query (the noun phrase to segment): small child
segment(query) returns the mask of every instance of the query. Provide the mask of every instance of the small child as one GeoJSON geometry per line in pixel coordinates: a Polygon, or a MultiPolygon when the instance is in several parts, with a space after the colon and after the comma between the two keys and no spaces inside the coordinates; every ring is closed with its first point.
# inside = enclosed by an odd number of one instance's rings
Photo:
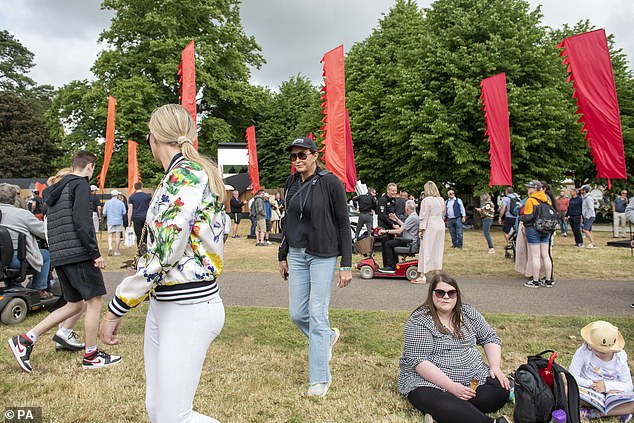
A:
{"type": "MultiPolygon", "coordinates": [[[[623,337],[616,326],[604,321],[595,321],[585,326],[581,331],[581,335],[585,342],[575,353],[569,367],[569,371],[575,378],[579,386],[589,388],[602,393],[625,392],[630,392],[634,390],[626,353],[623,349],[625,343],[623,337]]],[[[634,411],[634,402],[627,402],[616,407],[608,412],[608,416],[619,416],[619,422],[631,422],[634,411]]],[[[596,408],[589,406],[584,402],[581,408],[581,417],[587,419],[595,419],[607,416],[596,408]]]]}

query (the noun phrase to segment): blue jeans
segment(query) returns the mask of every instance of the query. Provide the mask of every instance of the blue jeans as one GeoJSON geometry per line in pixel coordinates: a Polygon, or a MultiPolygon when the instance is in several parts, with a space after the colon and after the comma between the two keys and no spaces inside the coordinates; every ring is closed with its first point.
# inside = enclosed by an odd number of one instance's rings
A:
{"type": "Polygon", "coordinates": [[[313,256],[306,253],[304,248],[298,248],[290,247],[288,256],[289,276],[289,310],[291,319],[308,338],[309,344],[309,380],[310,384],[329,382],[331,378],[328,360],[330,345],[334,332],[330,327],[328,315],[328,310],[332,287],[332,282],[337,260],[337,256],[325,258],[313,256]]]}
{"type": "Polygon", "coordinates": [[[251,236],[255,237],[256,225],[256,219],[254,216],[250,216],[251,225],[250,232],[250,236],[251,236]]]}
{"type": "Polygon", "coordinates": [[[451,236],[452,242],[452,246],[456,248],[462,248],[463,244],[463,231],[461,218],[449,218],[447,222],[447,226],[449,230],[451,236]]]}
{"type": "Polygon", "coordinates": [[[483,232],[488,245],[489,250],[490,249],[494,248],[492,238],[491,240],[490,230],[492,223],[492,218],[483,218],[482,220],[483,228],[483,232]]]}
{"type": "Polygon", "coordinates": [[[567,235],[568,231],[568,223],[565,219],[566,212],[560,212],[559,214],[559,218],[560,228],[562,235],[567,235]]]}
{"type": "MultiPolygon", "coordinates": [[[[49,284],[50,258],[49,249],[40,249],[43,259],[43,263],[40,272],[35,272],[33,276],[32,285],[32,289],[42,290],[46,290],[49,288],[49,284]]],[[[17,256],[15,250],[9,268],[20,268],[21,263],[17,256]]]]}

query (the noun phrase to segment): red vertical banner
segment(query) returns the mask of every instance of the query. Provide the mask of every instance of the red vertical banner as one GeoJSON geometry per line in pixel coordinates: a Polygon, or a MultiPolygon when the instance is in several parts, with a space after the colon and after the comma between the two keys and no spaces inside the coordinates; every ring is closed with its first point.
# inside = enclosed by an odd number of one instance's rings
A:
{"type": "Polygon", "coordinates": [[[577,113],[581,115],[578,121],[583,124],[581,132],[585,132],[585,138],[589,145],[599,178],[607,178],[609,187],[611,178],[626,179],[626,167],[619,106],[608,44],[604,28],[564,39],[557,47],[564,49],[559,55],[564,56],[563,63],[569,73],[568,82],[573,81],[573,96],[577,101],[578,108],[577,113]]]}
{"type": "Polygon", "coordinates": [[[346,142],[346,123],[345,90],[344,51],[342,44],[334,49],[326,53],[321,60],[323,68],[324,85],[322,89],[322,112],[324,116],[322,120],[324,124],[321,128],[323,132],[323,149],[326,168],[339,177],[345,185],[347,179],[346,174],[347,163],[346,142]]]}
{"type": "Polygon", "coordinates": [[[510,140],[510,133],[506,78],[505,73],[501,73],[485,79],[481,82],[481,97],[485,121],[485,137],[488,137],[490,148],[489,152],[490,158],[490,179],[489,186],[500,185],[505,185],[512,186],[512,174],[510,140]]]}
{"type": "Polygon", "coordinates": [[[128,196],[134,192],[134,185],[136,182],[140,182],[140,176],[138,164],[138,159],[137,154],[138,148],[138,144],[132,140],[128,140],[128,196]]]}
{"type": "Polygon", "coordinates": [[[105,182],[108,169],[114,147],[115,123],[116,101],[114,97],[108,95],[108,111],[106,129],[106,139],[105,144],[103,165],[100,173],[98,177],[100,190],[103,190],[105,186],[105,182]]]}
{"type": "MultiPolygon", "coordinates": [[[[196,97],[197,92],[196,87],[195,56],[195,52],[194,41],[192,41],[182,50],[182,57],[178,73],[180,76],[180,98],[181,104],[190,112],[195,125],[197,120],[196,97]]],[[[198,141],[196,137],[194,141],[194,147],[198,150],[198,141]]]]}
{"type": "Polygon", "coordinates": [[[344,183],[346,192],[355,192],[355,185],[357,180],[356,167],[354,158],[354,154],[350,124],[348,109],[345,109],[345,124],[346,146],[346,179],[344,183]]]}
{"type": "Polygon", "coordinates": [[[256,193],[260,189],[258,161],[256,141],[255,128],[254,126],[249,126],[246,131],[247,148],[248,158],[248,170],[251,182],[252,188],[252,193],[256,193]]]}
{"type": "Polygon", "coordinates": [[[48,185],[44,184],[38,182],[34,182],[36,183],[34,184],[36,191],[37,189],[40,195],[41,196],[45,188],[46,190],[47,186],[48,185]]]}

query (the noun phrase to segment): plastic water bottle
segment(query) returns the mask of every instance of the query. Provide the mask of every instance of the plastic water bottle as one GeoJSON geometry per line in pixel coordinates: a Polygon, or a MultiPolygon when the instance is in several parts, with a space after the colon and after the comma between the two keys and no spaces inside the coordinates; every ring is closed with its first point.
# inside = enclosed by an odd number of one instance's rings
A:
{"type": "Polygon", "coordinates": [[[550,423],[566,423],[567,419],[567,417],[565,411],[560,409],[559,409],[552,411],[550,423]]]}

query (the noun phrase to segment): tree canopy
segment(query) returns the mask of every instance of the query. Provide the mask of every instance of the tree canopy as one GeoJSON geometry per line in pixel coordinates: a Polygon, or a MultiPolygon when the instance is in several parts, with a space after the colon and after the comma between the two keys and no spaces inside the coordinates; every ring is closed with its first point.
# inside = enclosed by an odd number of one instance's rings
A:
{"type": "Polygon", "coordinates": [[[383,187],[388,181],[397,181],[410,190],[419,190],[426,180],[434,180],[442,187],[453,187],[464,192],[482,191],[488,184],[489,162],[487,141],[484,135],[484,120],[479,99],[481,79],[502,72],[506,73],[510,115],[513,176],[515,183],[521,183],[533,179],[543,179],[557,183],[569,176],[592,177],[589,150],[581,134],[564,68],[549,29],[541,23],[541,9],[531,10],[527,1],[519,0],[436,0],[429,9],[420,10],[414,1],[399,0],[369,37],[351,48],[346,60],[348,100],[359,176],[364,182],[383,187]]]}
{"type": "MultiPolygon", "coordinates": [[[[92,68],[96,81],[73,81],[60,89],[48,118],[49,125],[58,136],[63,148],[68,151],[83,147],[95,148],[99,139],[104,137],[108,94],[117,99],[115,152],[108,173],[108,185],[123,186],[127,180],[127,157],[125,144],[128,139],[143,141],[148,133],[147,124],[151,110],[165,103],[178,103],[178,71],[182,49],[193,39],[196,45],[196,75],[198,91],[199,135],[199,150],[208,155],[214,153],[218,142],[241,141],[252,116],[266,96],[263,89],[249,85],[249,66],[258,67],[265,62],[254,38],[245,34],[239,18],[239,0],[193,0],[185,3],[174,0],[104,0],[102,7],[116,12],[110,26],[100,34],[100,40],[105,46],[92,68]]],[[[149,151],[140,147],[139,162],[142,177],[147,181],[160,179],[160,170],[152,161],[149,151]]]]}

